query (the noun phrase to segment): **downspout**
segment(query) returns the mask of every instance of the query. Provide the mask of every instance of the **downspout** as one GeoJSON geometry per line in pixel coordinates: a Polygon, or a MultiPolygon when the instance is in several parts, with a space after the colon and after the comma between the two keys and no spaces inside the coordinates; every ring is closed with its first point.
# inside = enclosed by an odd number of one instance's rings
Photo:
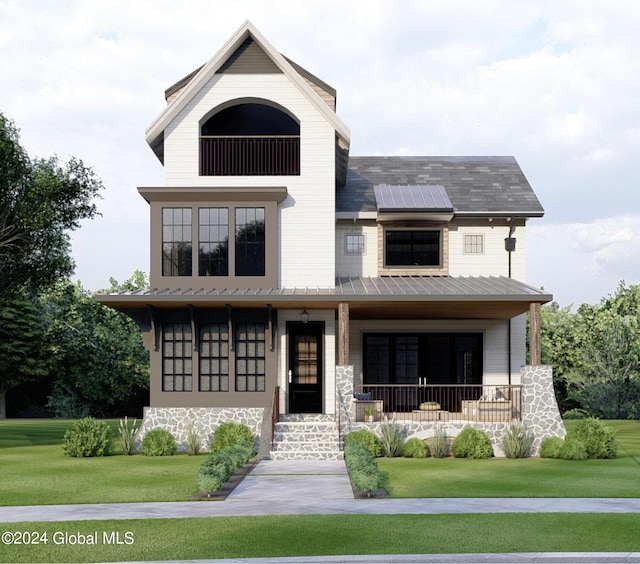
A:
{"type": "MultiPolygon", "coordinates": [[[[508,238],[505,239],[505,249],[508,254],[508,277],[512,279],[512,252],[515,250],[516,240],[513,236],[516,227],[511,223],[509,230],[508,238]]],[[[508,336],[507,334],[508,342],[508,385],[511,386],[512,382],[512,319],[509,317],[508,324],[508,336]]],[[[511,222],[511,219],[507,220],[511,222]]]]}

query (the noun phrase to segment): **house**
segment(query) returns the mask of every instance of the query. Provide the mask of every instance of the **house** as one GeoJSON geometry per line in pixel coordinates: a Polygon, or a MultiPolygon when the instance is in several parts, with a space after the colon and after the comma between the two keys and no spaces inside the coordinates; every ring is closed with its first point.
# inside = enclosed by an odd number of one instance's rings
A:
{"type": "Polygon", "coordinates": [[[364,412],[374,411],[377,426],[384,413],[405,425],[410,434],[428,433],[437,420],[454,433],[468,423],[484,426],[494,438],[512,417],[526,419],[538,435],[564,432],[552,391],[550,370],[539,365],[539,307],[553,297],[526,284],[526,221],[545,213],[514,157],[350,157],[350,130],[336,113],[336,90],[278,52],[248,20],[206,64],[165,91],[167,105],[146,131],[147,142],[164,167],[164,185],[138,188],[151,211],[151,290],[99,296],[101,302],[129,314],[142,329],[151,359],[150,405],[145,412],[144,430],[161,424],[182,438],[190,425],[200,430],[204,439],[223,420],[243,421],[254,429],[264,454],[276,457],[335,456],[344,432],[362,425],[364,412]],[[532,311],[531,366],[526,365],[526,313],[532,311]]]}

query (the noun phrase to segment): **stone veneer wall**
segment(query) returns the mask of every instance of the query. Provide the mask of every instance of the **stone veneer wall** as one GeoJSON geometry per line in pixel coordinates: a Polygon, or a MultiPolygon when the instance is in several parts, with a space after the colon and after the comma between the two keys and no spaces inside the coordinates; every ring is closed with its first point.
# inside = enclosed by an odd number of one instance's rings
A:
{"type": "MultiPolygon", "coordinates": [[[[523,402],[522,420],[528,430],[533,433],[534,439],[531,454],[538,455],[542,438],[554,436],[564,438],[565,428],[559,412],[553,387],[552,368],[548,366],[526,366],[522,368],[523,402]]],[[[341,415],[342,436],[353,430],[368,429],[379,435],[381,423],[363,423],[354,421],[353,400],[353,366],[337,367],[336,375],[338,390],[342,396],[344,410],[348,411],[348,415],[341,415]]],[[[505,456],[500,447],[501,438],[509,423],[505,422],[488,423],[459,420],[439,423],[445,431],[448,437],[455,437],[466,425],[471,425],[486,432],[490,439],[496,456],[505,456]]],[[[405,437],[431,438],[435,423],[408,421],[396,421],[403,429],[405,437]]]]}
{"type": "Polygon", "coordinates": [[[336,383],[336,398],[337,396],[336,414],[339,415],[341,436],[344,437],[345,434],[353,430],[354,414],[354,388],[353,384],[354,374],[354,370],[352,365],[344,365],[342,366],[336,366],[336,371],[335,375],[336,383]]]}
{"type": "Polygon", "coordinates": [[[208,451],[214,430],[223,422],[232,421],[247,425],[256,437],[256,450],[258,447],[265,408],[177,408],[145,407],[143,423],[133,448],[137,451],[145,434],[153,428],[160,427],[172,433],[178,444],[178,452],[185,451],[184,442],[191,427],[201,436],[201,451],[208,451]]]}
{"type": "Polygon", "coordinates": [[[525,425],[534,435],[533,453],[538,454],[542,439],[546,437],[557,437],[564,438],[566,430],[560,414],[555,395],[553,384],[553,372],[551,366],[540,365],[538,366],[525,366],[522,370],[523,398],[522,400],[523,408],[522,420],[525,425]]]}

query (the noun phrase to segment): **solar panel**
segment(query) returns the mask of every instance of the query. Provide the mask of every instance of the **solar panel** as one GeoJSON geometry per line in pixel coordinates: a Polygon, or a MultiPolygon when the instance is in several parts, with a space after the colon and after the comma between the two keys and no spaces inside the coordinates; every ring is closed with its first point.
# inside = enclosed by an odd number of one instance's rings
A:
{"type": "Polygon", "coordinates": [[[393,185],[384,184],[374,186],[374,191],[376,200],[376,204],[379,211],[396,210],[429,211],[453,211],[453,207],[444,187],[441,185],[393,185]]]}

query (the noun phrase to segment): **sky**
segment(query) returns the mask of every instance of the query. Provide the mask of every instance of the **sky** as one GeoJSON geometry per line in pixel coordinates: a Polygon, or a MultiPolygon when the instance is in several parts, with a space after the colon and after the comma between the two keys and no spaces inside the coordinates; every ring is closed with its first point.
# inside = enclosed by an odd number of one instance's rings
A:
{"type": "Polygon", "coordinates": [[[275,48],[338,90],[337,113],[351,129],[351,155],[514,155],[546,210],[544,218],[529,220],[527,233],[528,283],[552,293],[561,306],[596,303],[616,290],[619,282],[640,283],[640,39],[640,13],[635,0],[611,0],[605,4],[589,0],[302,0],[181,0],[0,0],[0,111],[21,129],[21,142],[31,157],[78,157],[102,179],[105,187],[98,205],[101,217],[86,222],[72,236],[72,253],[77,265],[75,276],[89,291],[108,287],[110,276],[122,282],[137,269],[149,271],[149,208],[135,188],[163,185],[163,167],[145,142],[144,131],[164,108],[164,90],[211,58],[244,21],[250,19],[275,48]]]}

